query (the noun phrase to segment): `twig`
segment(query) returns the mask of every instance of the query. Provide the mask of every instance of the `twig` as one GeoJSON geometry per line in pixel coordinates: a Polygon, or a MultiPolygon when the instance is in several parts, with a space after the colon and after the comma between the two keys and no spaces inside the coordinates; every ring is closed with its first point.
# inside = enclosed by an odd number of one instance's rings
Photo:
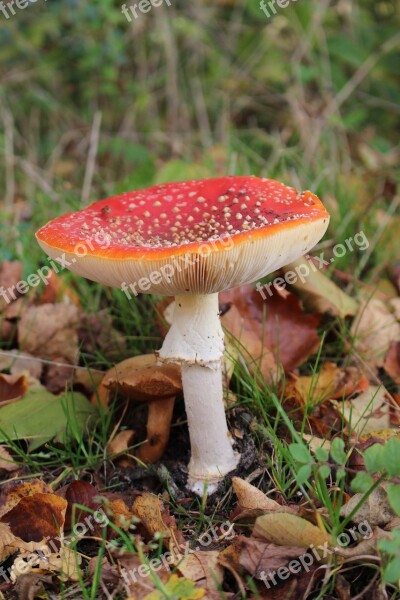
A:
{"type": "Polygon", "coordinates": [[[102,115],[101,111],[96,111],[93,121],[90,137],[89,148],[83,185],[81,195],[81,205],[87,205],[91,189],[95,167],[98,148],[102,115]]]}

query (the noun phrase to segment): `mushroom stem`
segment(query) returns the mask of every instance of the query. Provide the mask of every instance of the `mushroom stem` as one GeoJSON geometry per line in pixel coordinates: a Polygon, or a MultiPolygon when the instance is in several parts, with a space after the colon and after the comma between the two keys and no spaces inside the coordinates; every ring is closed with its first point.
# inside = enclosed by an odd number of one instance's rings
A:
{"type": "Polygon", "coordinates": [[[164,362],[175,362],[181,364],[183,389],[191,444],[191,459],[189,465],[189,487],[198,494],[203,494],[206,484],[208,493],[212,493],[224,476],[236,467],[239,457],[233,450],[228,430],[223,403],[222,368],[222,359],[224,348],[224,336],[219,317],[218,294],[177,296],[175,300],[175,308],[171,327],[158,356],[164,362]]]}

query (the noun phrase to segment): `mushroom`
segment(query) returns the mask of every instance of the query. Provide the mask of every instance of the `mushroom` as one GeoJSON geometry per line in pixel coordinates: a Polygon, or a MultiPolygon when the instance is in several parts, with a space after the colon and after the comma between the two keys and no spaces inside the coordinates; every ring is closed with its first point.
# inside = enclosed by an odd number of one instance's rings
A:
{"type": "Polygon", "coordinates": [[[127,399],[138,402],[144,402],[148,404],[147,430],[146,440],[140,447],[137,453],[138,458],[145,463],[154,463],[160,459],[168,442],[172,417],[176,395],[182,391],[181,377],[179,366],[172,364],[156,365],[156,357],[152,355],[144,355],[128,359],[118,364],[107,372],[101,384],[108,389],[111,394],[117,392],[127,399]]]}
{"type": "Polygon", "coordinates": [[[329,216],[319,199],[309,191],[303,193],[276,181],[257,177],[237,176],[163,184],[94,203],[81,211],[55,218],[36,233],[38,242],[47,254],[76,273],[94,281],[121,288],[130,298],[141,293],[175,296],[175,308],[172,325],[158,354],[160,361],[181,364],[183,389],[191,443],[188,485],[197,494],[212,493],[224,476],[236,468],[240,457],[233,449],[224,411],[221,364],[224,347],[224,338],[219,317],[218,292],[256,281],[306,253],[321,239],[327,229],[329,216]]]}

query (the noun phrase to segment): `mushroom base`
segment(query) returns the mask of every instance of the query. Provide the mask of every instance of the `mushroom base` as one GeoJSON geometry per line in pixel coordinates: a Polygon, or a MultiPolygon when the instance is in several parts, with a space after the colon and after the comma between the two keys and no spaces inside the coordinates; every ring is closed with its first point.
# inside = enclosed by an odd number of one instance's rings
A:
{"type": "Polygon", "coordinates": [[[196,365],[182,365],[182,378],[191,445],[191,458],[189,464],[189,475],[188,486],[195,493],[202,495],[206,487],[208,494],[213,493],[224,476],[236,468],[240,458],[238,454],[233,451],[231,439],[227,425],[222,395],[222,377],[221,362],[207,367],[196,365]]]}

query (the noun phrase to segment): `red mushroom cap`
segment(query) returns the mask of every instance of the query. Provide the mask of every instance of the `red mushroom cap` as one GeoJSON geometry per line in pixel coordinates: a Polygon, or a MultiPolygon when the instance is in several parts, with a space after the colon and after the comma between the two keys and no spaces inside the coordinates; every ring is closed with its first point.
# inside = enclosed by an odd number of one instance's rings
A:
{"type": "Polygon", "coordinates": [[[186,269],[187,274],[174,273],[174,284],[157,283],[142,291],[171,295],[179,293],[210,293],[255,280],[306,253],[324,234],[329,222],[329,215],[318,198],[310,192],[300,192],[277,181],[245,176],[168,183],[132,192],[97,202],[78,212],[66,214],[51,221],[37,232],[36,236],[41,246],[53,259],[65,253],[72,263],[68,268],[90,279],[118,287],[124,282],[130,283],[150,274],[183,255],[197,255],[196,268],[186,269]],[[225,272],[225,277],[217,273],[216,268],[225,272]],[[206,269],[202,267],[204,261],[208,261],[206,269]]]}

